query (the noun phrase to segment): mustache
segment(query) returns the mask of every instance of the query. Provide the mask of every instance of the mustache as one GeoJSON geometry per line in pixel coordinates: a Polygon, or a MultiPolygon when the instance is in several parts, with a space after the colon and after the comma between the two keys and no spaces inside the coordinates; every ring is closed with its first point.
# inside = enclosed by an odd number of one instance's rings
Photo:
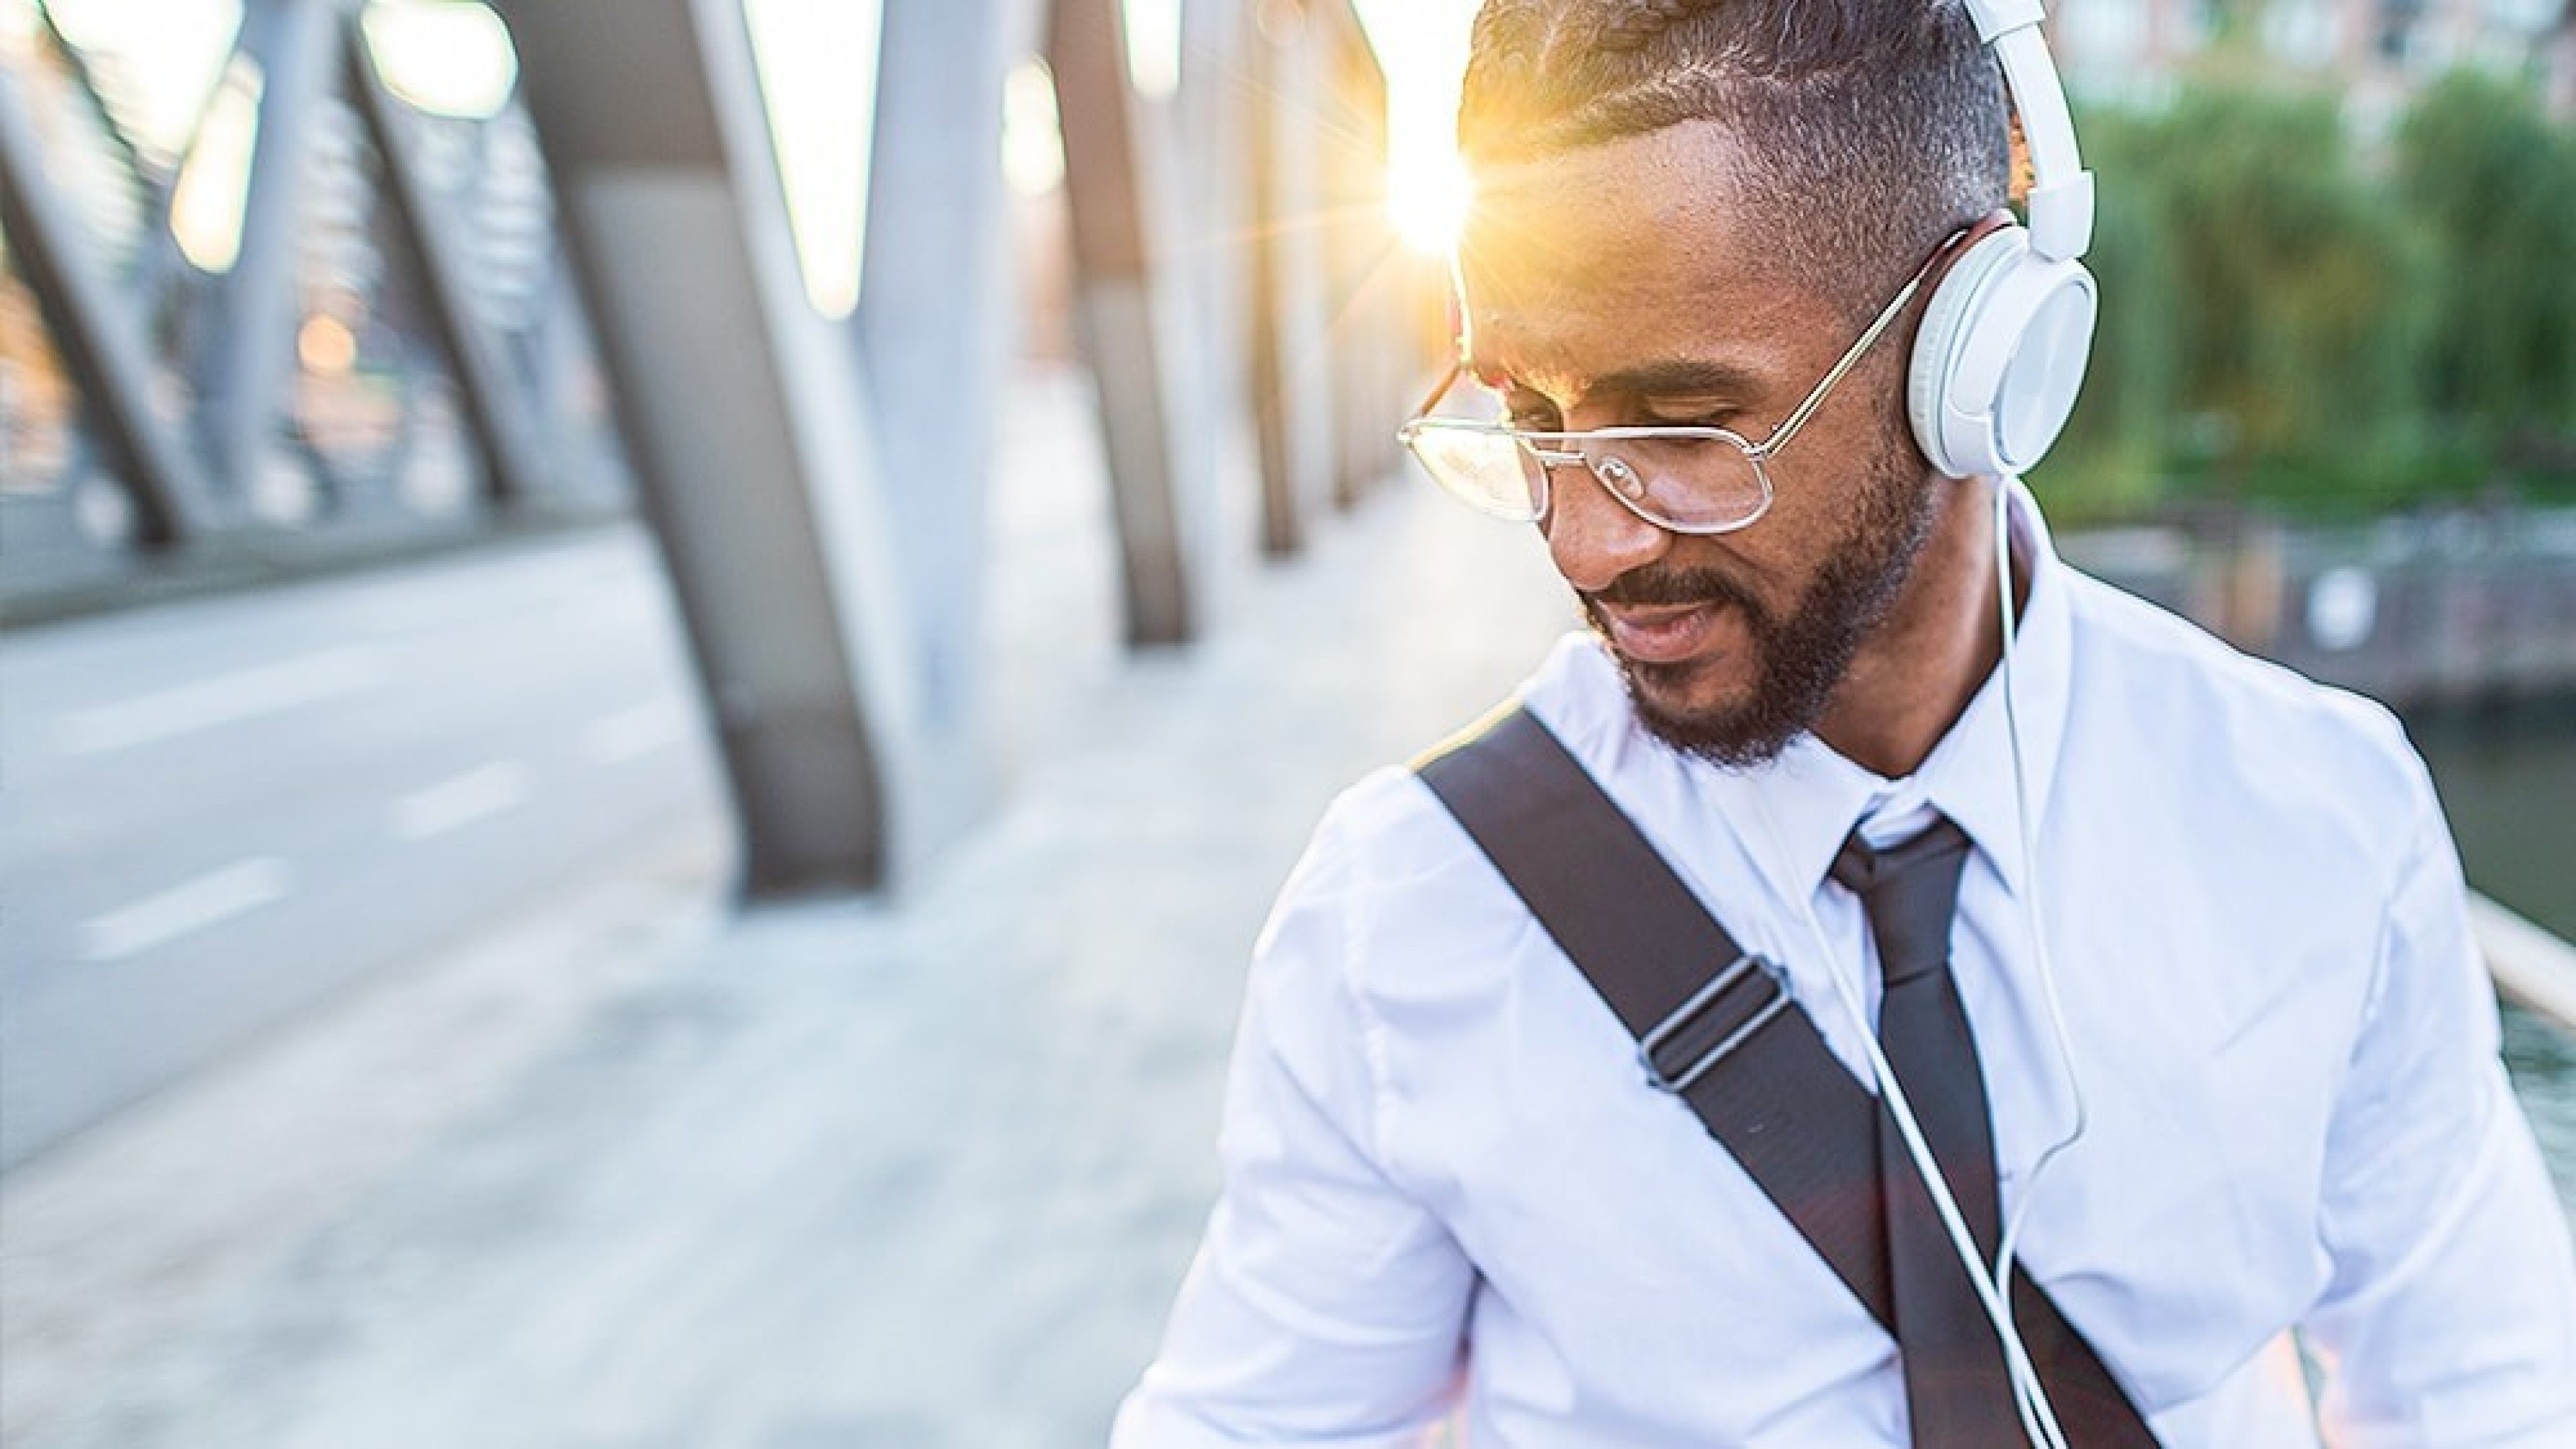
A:
{"type": "Polygon", "coordinates": [[[1732,605],[1759,619],[1764,613],[1757,599],[1727,576],[1707,568],[1671,568],[1650,565],[1619,576],[1607,588],[1580,594],[1587,606],[1608,605],[1640,607],[1732,605]]]}

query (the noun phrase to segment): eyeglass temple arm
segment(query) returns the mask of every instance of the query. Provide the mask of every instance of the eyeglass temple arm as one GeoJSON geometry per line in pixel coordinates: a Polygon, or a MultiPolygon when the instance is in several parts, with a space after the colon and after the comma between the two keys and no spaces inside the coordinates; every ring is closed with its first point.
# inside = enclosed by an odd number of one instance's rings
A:
{"type": "Polygon", "coordinates": [[[1856,366],[1905,309],[1937,265],[1974,229],[1965,227],[1949,236],[1926,260],[1821,381],[1788,417],[1754,450],[1766,458],[1780,450],[1813,415],[1844,376],[1856,366]]]}
{"type": "Polygon", "coordinates": [[[1438,404],[1460,376],[1463,369],[1461,361],[1453,358],[1437,384],[1414,410],[1412,416],[1418,418],[1429,414],[1438,404]]]}

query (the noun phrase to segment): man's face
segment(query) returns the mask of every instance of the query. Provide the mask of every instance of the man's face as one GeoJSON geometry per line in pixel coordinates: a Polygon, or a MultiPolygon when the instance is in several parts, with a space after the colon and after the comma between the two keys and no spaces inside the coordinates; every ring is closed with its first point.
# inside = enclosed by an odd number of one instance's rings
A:
{"type": "MultiPolygon", "coordinates": [[[[1483,177],[1460,263],[1476,375],[1495,383],[1521,426],[1573,430],[1620,425],[1689,424],[1725,427],[1759,443],[1829,371],[1860,330],[1814,281],[1784,274],[1771,229],[1780,223],[1733,202],[1734,143],[1717,127],[1696,123],[1508,167],[1483,177]]],[[[1770,469],[1776,499],[1760,521],[1715,537],[1672,534],[1629,513],[1579,466],[1556,470],[1542,527],[1554,562],[1618,661],[1643,723],[1671,745],[1732,766],[1764,761],[1817,723],[1860,646],[1888,613],[1932,524],[1935,479],[1906,432],[1899,391],[1907,329],[1899,328],[1853,371],[1770,469]]]]}

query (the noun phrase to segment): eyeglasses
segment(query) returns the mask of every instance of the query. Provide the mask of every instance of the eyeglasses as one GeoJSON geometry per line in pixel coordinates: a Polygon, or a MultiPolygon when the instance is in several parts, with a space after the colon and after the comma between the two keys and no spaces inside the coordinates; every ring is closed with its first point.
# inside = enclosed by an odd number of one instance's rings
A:
{"type": "Polygon", "coordinates": [[[1807,397],[1759,444],[1725,428],[1694,426],[1611,427],[1574,432],[1526,430],[1504,423],[1432,415],[1464,372],[1455,360],[1439,385],[1396,436],[1444,490],[1480,511],[1511,522],[1535,522],[1548,512],[1550,480],[1559,467],[1581,465],[1618,502],[1646,522],[1679,534],[1719,534],[1742,528],[1760,519],[1774,498],[1770,464],[1904,310],[1936,264],[1965,232],[1936,249],[1807,397]]]}

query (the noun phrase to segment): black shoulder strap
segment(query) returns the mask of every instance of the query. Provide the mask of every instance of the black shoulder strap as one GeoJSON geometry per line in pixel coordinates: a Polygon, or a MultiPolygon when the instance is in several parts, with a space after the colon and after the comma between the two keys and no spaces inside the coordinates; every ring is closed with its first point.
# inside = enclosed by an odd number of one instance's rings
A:
{"type": "MultiPolygon", "coordinates": [[[[1835,1058],[1805,1012],[1787,999],[1777,967],[1743,952],[1636,827],[1544,725],[1519,708],[1418,764],[1416,770],[1622,1022],[1638,1037],[1649,1080],[1678,1094],[1882,1326],[1894,1324],[1892,1289],[1879,1203],[1876,1101],[1835,1058]]],[[[2065,1429],[2078,1445],[2154,1446],[2151,1430],[2090,1348],[2026,1274],[2012,1284],[2016,1322],[2065,1429]]]]}

